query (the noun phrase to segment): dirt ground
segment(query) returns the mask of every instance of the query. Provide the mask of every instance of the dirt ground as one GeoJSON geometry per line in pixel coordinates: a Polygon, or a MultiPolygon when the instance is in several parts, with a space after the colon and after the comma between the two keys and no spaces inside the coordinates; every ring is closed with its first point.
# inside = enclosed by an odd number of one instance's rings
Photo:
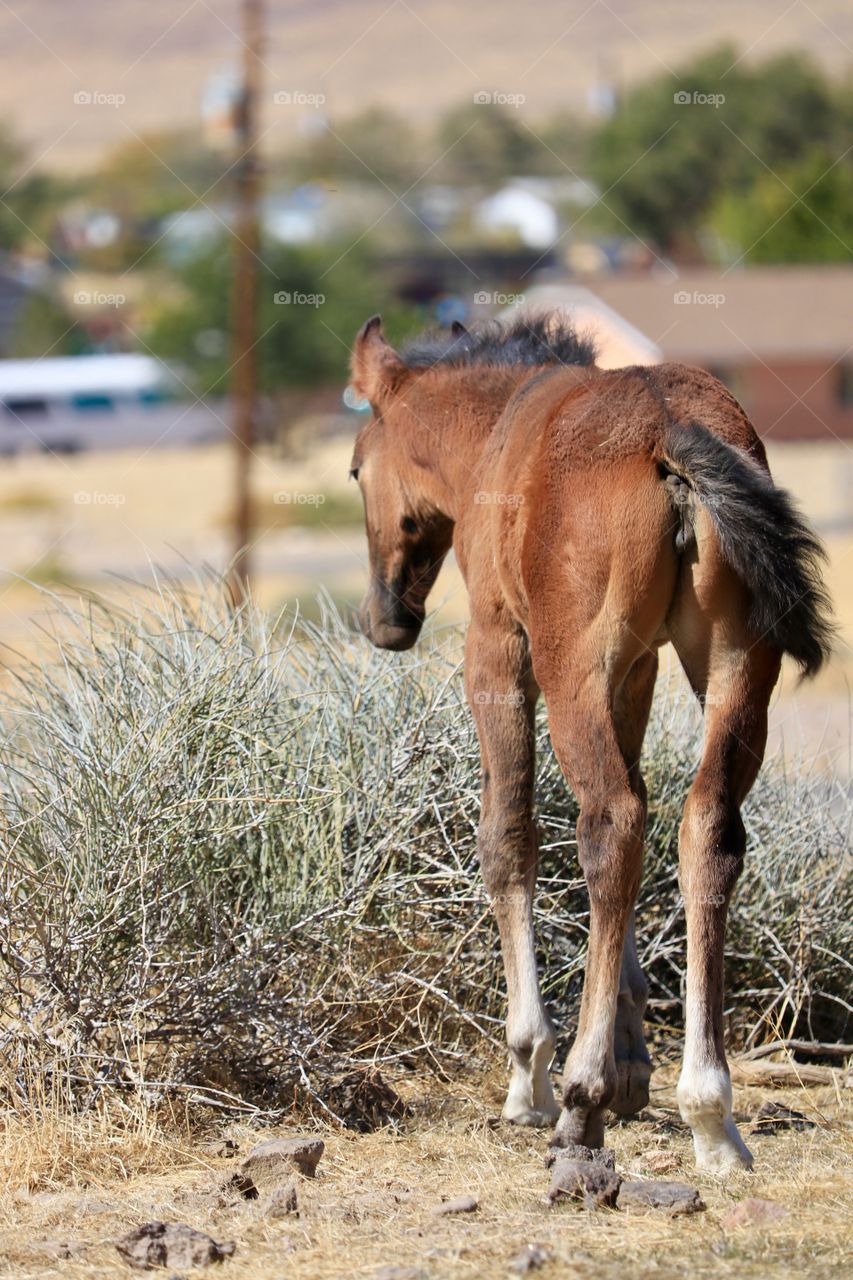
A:
{"type": "Polygon", "coordinates": [[[415,1080],[405,1091],[413,1112],[402,1127],[364,1135],[316,1129],[327,1145],[315,1179],[297,1176],[298,1215],[270,1218],[260,1202],[221,1190],[254,1143],[269,1136],[307,1132],[290,1126],[261,1131],[246,1123],[225,1123],[218,1131],[239,1146],[232,1158],[211,1153],[211,1147],[157,1127],[153,1120],[128,1111],[124,1121],[47,1119],[35,1126],[6,1118],[1,1146],[0,1276],[85,1279],[133,1274],[114,1248],[117,1237],[148,1220],[180,1221],[237,1246],[218,1274],[256,1280],[338,1280],[343,1277],[388,1277],[393,1280],[512,1276],[511,1264],[526,1245],[540,1245],[547,1259],[534,1273],[544,1279],[636,1277],[815,1278],[847,1275],[853,1236],[853,1140],[850,1099],[837,1072],[834,1088],[735,1088],[735,1114],[745,1135],[760,1104],[771,1097],[808,1115],[815,1127],[750,1138],[756,1170],[720,1178],[695,1172],[688,1136],[676,1114],[673,1089],[678,1068],[669,1064],[655,1073],[651,1109],[639,1120],[609,1127],[607,1138],[622,1176],[675,1178],[699,1189],[707,1211],[674,1219],[658,1212],[641,1216],[544,1201],[550,1177],[543,1166],[547,1135],[497,1123],[503,1073],[497,1072],[471,1098],[463,1086],[415,1080]],[[723,1217],[744,1196],[772,1200],[787,1212],[769,1225],[728,1226],[723,1217]],[[467,1194],[475,1196],[480,1207],[473,1213],[442,1217],[434,1212],[441,1199],[467,1194]]]}

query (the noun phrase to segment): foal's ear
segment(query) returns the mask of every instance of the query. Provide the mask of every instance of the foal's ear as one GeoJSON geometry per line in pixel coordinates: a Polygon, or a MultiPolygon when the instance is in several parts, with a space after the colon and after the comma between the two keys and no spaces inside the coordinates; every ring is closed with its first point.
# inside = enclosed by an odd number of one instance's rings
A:
{"type": "Polygon", "coordinates": [[[393,393],[407,371],[405,364],[383,335],[381,317],[377,315],[367,321],[356,337],[351,363],[352,384],[359,394],[374,403],[380,402],[384,396],[393,393]]]}
{"type": "Polygon", "coordinates": [[[454,338],[462,337],[468,333],[468,331],[462,322],[454,320],[451,326],[451,333],[454,338]]]}

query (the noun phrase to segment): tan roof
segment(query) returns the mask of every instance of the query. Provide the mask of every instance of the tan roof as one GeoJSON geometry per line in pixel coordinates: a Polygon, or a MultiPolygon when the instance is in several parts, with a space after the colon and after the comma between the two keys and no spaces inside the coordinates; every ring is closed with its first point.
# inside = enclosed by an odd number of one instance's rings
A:
{"type": "Polygon", "coordinates": [[[664,358],[661,349],[620,314],[599,297],[583,286],[572,284],[537,285],[525,292],[523,301],[502,313],[506,316],[524,312],[533,315],[548,311],[561,311],[570,316],[579,333],[594,337],[597,351],[596,362],[601,368],[618,368],[636,364],[647,365],[659,363],[664,358]]]}
{"type": "Polygon", "coordinates": [[[725,272],[705,269],[670,275],[665,269],[650,275],[600,277],[587,282],[594,293],[663,350],[665,358],[707,364],[751,359],[826,357],[836,361],[853,346],[853,266],[755,267],[725,272]]]}

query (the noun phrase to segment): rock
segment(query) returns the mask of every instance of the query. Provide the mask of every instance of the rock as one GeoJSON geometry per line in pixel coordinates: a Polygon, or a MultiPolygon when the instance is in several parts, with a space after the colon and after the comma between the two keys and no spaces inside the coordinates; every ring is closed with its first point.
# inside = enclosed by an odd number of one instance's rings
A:
{"type": "Polygon", "coordinates": [[[768,1101],[761,1106],[755,1116],[755,1125],[750,1132],[752,1136],[774,1134],[787,1130],[795,1130],[802,1131],[815,1128],[815,1123],[811,1121],[802,1113],[772,1101],[768,1101]]]}
{"type": "Polygon", "coordinates": [[[324,1142],[319,1138],[297,1138],[272,1139],[255,1146],[243,1162],[241,1167],[243,1174],[249,1177],[256,1187],[281,1181],[290,1177],[294,1168],[307,1177],[314,1177],[318,1163],[325,1150],[324,1142]]]}
{"type": "Polygon", "coordinates": [[[285,1185],[275,1188],[260,1207],[264,1216],[272,1218],[279,1218],[298,1213],[298,1200],[297,1189],[295,1180],[291,1179],[285,1185]]]}
{"type": "Polygon", "coordinates": [[[225,1138],[212,1140],[200,1144],[199,1150],[207,1156],[211,1158],[233,1158],[239,1153],[239,1144],[231,1139],[225,1138]]]}
{"type": "Polygon", "coordinates": [[[241,1170],[234,1173],[225,1178],[218,1189],[226,1202],[240,1199],[255,1200],[259,1199],[259,1193],[254,1181],[250,1176],[241,1170]]]}
{"type": "Polygon", "coordinates": [[[473,1195],[463,1195],[449,1199],[443,1201],[432,1210],[435,1215],[450,1215],[470,1213],[477,1211],[479,1207],[479,1202],[473,1195]]]}
{"type": "Polygon", "coordinates": [[[587,1160],[561,1159],[553,1165],[548,1198],[552,1203],[561,1198],[582,1200],[587,1208],[613,1207],[621,1184],[621,1177],[604,1164],[587,1160]]]}
{"type": "Polygon", "coordinates": [[[722,1217],[722,1225],[727,1228],[735,1228],[747,1226],[762,1226],[776,1221],[788,1215],[788,1210],[783,1206],[773,1201],[751,1197],[746,1197],[731,1207],[722,1217]]]}
{"type": "Polygon", "coordinates": [[[533,1243],[525,1245],[510,1263],[509,1268],[513,1273],[523,1275],[539,1268],[549,1261],[551,1257],[550,1251],[543,1245],[533,1243]]]}
{"type": "Polygon", "coordinates": [[[682,1164],[680,1156],[673,1152],[657,1150],[652,1150],[643,1154],[640,1158],[643,1165],[655,1174],[663,1174],[672,1172],[680,1168],[682,1164]]]}
{"type": "Polygon", "coordinates": [[[183,1223],[164,1223],[157,1220],[143,1224],[115,1243],[117,1250],[130,1265],[138,1269],[152,1269],[156,1267],[168,1267],[176,1269],[185,1269],[218,1263],[235,1253],[235,1242],[218,1243],[206,1233],[194,1229],[183,1223]]]}
{"type": "Polygon", "coordinates": [[[673,1217],[690,1214],[704,1210],[706,1207],[697,1191],[683,1183],[672,1181],[624,1181],[619,1190],[617,1205],[619,1209],[637,1212],[647,1212],[655,1210],[663,1210],[673,1217]]]}
{"type": "Polygon", "coordinates": [[[582,1145],[570,1145],[565,1147],[550,1147],[544,1161],[546,1168],[550,1167],[558,1161],[563,1160],[589,1161],[599,1164],[615,1172],[615,1155],[614,1150],[606,1147],[598,1148],[592,1148],[582,1145]]]}

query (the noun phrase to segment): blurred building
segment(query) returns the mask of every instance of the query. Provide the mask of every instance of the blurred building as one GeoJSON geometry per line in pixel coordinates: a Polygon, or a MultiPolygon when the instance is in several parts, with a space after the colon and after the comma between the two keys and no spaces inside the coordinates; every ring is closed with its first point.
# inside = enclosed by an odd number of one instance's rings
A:
{"type": "Polygon", "coordinates": [[[553,244],[559,233],[559,222],[557,212],[549,201],[537,194],[515,184],[509,184],[480,202],[475,210],[474,223],[477,230],[486,234],[509,234],[527,247],[545,249],[553,244]]]}
{"type": "Polygon", "coordinates": [[[658,345],[665,359],[695,364],[709,369],[724,381],[747,410],[758,432],[775,440],[853,438],[853,265],[752,267],[727,273],[706,269],[679,273],[677,278],[667,273],[600,277],[589,284],[599,299],[658,345]]]}

